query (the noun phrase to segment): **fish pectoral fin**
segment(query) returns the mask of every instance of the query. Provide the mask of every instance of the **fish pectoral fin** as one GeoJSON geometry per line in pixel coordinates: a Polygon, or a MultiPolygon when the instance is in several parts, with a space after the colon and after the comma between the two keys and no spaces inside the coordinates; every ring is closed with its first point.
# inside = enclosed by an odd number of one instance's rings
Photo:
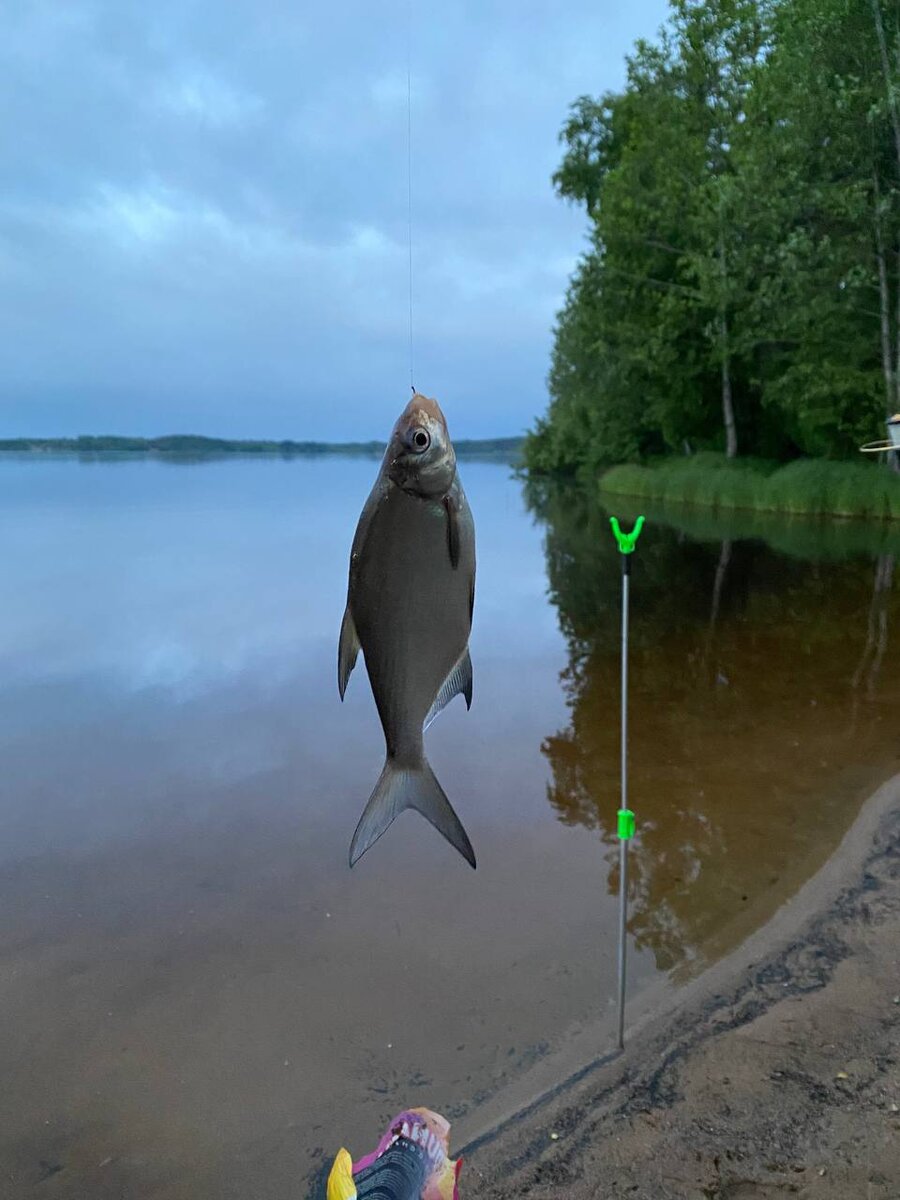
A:
{"type": "Polygon", "coordinates": [[[472,665],[468,647],[448,675],[437,695],[425,719],[423,731],[427,729],[434,720],[452,699],[458,694],[462,694],[466,698],[467,709],[471,709],[473,680],[472,665]]]}
{"type": "Polygon", "coordinates": [[[443,499],[444,508],[447,514],[448,528],[448,546],[451,564],[454,570],[458,567],[460,558],[459,506],[455,496],[449,493],[443,499]]]}
{"type": "Polygon", "coordinates": [[[338,657],[338,683],[341,700],[343,700],[350,675],[355,665],[360,648],[360,643],[348,603],[343,617],[340,634],[338,657]]]}
{"type": "Polygon", "coordinates": [[[411,768],[398,767],[392,759],[388,757],[381,775],[361,817],[351,843],[349,860],[351,867],[385,832],[399,813],[412,807],[426,818],[475,869],[476,863],[474,852],[466,832],[426,760],[411,768]]]}

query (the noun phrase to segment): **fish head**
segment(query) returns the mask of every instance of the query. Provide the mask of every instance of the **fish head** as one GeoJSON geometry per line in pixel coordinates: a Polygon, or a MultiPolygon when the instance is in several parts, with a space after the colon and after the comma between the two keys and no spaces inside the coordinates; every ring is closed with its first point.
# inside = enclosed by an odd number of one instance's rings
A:
{"type": "Polygon", "coordinates": [[[456,458],[443,413],[435,400],[416,392],[395,424],[385,458],[386,471],[393,482],[406,491],[421,496],[441,496],[449,490],[456,472],[456,458]]]}

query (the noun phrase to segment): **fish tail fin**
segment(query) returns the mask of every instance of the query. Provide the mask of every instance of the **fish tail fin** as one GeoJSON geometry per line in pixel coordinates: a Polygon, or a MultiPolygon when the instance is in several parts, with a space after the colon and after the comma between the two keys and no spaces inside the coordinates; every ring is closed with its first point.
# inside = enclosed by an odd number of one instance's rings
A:
{"type": "Polygon", "coordinates": [[[351,867],[385,832],[399,813],[408,808],[413,808],[426,818],[475,869],[476,863],[474,852],[466,832],[427,761],[423,758],[419,765],[411,768],[398,766],[392,758],[388,757],[380,777],[361,817],[353,837],[350,849],[350,863],[351,867]]]}

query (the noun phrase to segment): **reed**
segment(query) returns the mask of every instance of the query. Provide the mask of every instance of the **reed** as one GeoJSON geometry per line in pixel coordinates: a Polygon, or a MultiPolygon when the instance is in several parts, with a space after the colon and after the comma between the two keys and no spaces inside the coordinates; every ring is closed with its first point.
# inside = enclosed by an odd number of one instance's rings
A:
{"type": "Polygon", "coordinates": [[[881,464],[802,459],[783,465],[760,459],[727,460],[724,455],[704,453],[677,459],[670,459],[646,466],[625,464],[611,468],[602,476],[599,484],[602,493],[719,509],[752,510],[801,514],[816,514],[874,519],[900,519],[900,477],[881,464]]]}

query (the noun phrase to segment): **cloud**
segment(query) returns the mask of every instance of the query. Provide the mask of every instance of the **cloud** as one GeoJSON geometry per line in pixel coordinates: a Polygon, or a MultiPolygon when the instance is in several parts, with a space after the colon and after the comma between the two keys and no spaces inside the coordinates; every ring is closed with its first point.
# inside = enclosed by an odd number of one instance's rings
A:
{"type": "Polygon", "coordinates": [[[237,90],[203,69],[187,70],[165,80],[156,88],[154,99],[159,108],[180,117],[185,117],[213,128],[244,126],[262,118],[265,104],[259,96],[237,90]]]}
{"type": "Polygon", "coordinates": [[[0,169],[0,319],[11,334],[0,391],[0,428],[9,433],[155,432],[174,428],[236,436],[329,436],[328,415],[318,401],[324,386],[358,422],[358,436],[380,436],[407,379],[407,42],[411,47],[414,319],[420,386],[445,396],[459,435],[523,429],[542,408],[552,320],[582,241],[583,218],[554,199],[549,179],[561,153],[556,138],[568,105],[580,92],[604,90],[623,79],[623,57],[634,38],[651,34],[665,13],[662,0],[645,0],[645,8],[542,3],[497,2],[414,12],[410,30],[407,2],[374,7],[356,0],[316,9],[267,0],[222,5],[140,0],[13,3],[0,44],[0,101],[12,130],[0,169]]]}

